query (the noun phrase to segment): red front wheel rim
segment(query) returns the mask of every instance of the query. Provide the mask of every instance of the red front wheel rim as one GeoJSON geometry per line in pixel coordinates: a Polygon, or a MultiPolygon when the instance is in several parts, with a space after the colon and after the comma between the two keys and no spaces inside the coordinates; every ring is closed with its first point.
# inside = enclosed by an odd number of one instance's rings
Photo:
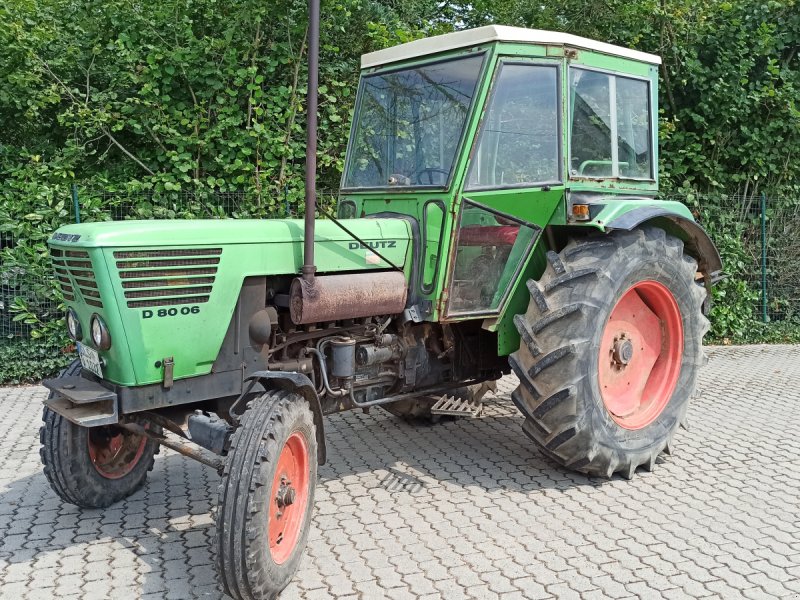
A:
{"type": "Polygon", "coordinates": [[[309,491],[309,468],[308,445],[304,436],[299,432],[294,432],[287,439],[279,456],[270,494],[269,523],[269,548],[273,561],[278,564],[285,562],[292,554],[298,543],[306,513],[309,491]]]}
{"type": "Polygon", "coordinates": [[[147,441],[145,436],[123,431],[115,427],[99,427],[89,429],[88,436],[88,451],[90,459],[96,471],[103,477],[107,479],[119,479],[130,473],[138,464],[144,453],[147,441]]]}
{"type": "Polygon", "coordinates": [[[613,309],[604,328],[599,351],[598,380],[604,406],[614,421],[624,428],[634,430],[644,428],[658,418],[674,393],[680,372],[684,341],[683,326],[680,310],[674,296],[667,287],[657,281],[645,280],[630,287],[619,299],[613,309]]]}

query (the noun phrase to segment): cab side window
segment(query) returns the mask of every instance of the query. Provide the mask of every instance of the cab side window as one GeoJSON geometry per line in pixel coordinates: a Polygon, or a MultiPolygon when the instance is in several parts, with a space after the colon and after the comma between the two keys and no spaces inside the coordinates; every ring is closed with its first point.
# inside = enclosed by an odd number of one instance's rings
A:
{"type": "Polygon", "coordinates": [[[580,177],[616,177],[642,179],[652,179],[652,157],[650,93],[650,86],[648,81],[577,68],[570,68],[570,175],[580,177]]]}
{"type": "Polygon", "coordinates": [[[471,190],[552,183],[560,181],[559,166],[559,131],[558,70],[556,66],[512,63],[504,63],[501,67],[487,112],[483,121],[477,148],[470,166],[466,189],[471,190]]]}
{"type": "Polygon", "coordinates": [[[570,169],[574,175],[598,177],[612,176],[612,134],[610,88],[610,78],[607,74],[571,69],[572,111],[571,146],[572,152],[570,169]]]}

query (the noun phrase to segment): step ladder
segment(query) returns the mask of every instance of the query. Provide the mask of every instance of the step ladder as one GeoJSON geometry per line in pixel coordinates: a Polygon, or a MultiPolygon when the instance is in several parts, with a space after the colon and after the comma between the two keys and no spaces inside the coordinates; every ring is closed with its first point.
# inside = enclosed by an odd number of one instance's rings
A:
{"type": "Polygon", "coordinates": [[[431,414],[436,415],[459,417],[479,418],[482,415],[483,405],[480,400],[476,400],[448,395],[444,395],[431,407],[431,414]]]}

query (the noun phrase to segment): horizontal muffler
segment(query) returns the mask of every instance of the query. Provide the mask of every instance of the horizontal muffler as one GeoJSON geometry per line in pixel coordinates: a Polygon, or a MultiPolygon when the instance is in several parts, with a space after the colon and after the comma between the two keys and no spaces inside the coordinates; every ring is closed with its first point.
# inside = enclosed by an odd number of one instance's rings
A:
{"type": "Polygon", "coordinates": [[[296,324],[307,324],[382,315],[393,315],[402,313],[405,308],[407,296],[407,284],[404,274],[398,270],[387,272],[347,274],[317,276],[311,282],[298,277],[292,281],[290,293],[290,313],[292,321],[296,324]]]}

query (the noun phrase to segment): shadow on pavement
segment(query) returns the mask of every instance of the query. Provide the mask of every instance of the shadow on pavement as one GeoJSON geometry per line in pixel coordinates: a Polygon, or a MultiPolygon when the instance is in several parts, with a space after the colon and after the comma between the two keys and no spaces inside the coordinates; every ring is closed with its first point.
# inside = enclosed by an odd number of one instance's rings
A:
{"type": "MultiPolygon", "coordinates": [[[[158,456],[154,470],[143,487],[127,499],[107,509],[81,509],[62,502],[50,488],[42,471],[11,482],[0,495],[0,504],[12,520],[0,543],[0,563],[14,564],[37,560],[47,553],[66,554],[69,547],[81,545],[83,559],[111,572],[113,563],[131,565],[132,583],[141,593],[164,593],[178,586],[186,586],[187,595],[219,598],[213,566],[214,525],[211,510],[216,501],[217,476],[215,472],[174,453],[158,456]]],[[[488,404],[485,417],[478,419],[446,420],[436,424],[404,421],[378,409],[369,414],[351,413],[329,417],[325,423],[329,462],[320,469],[320,486],[348,477],[365,477],[389,494],[425,497],[427,489],[433,486],[491,491],[509,490],[532,494],[547,489],[564,490],[575,487],[597,487],[606,482],[564,470],[540,454],[521,430],[522,419],[510,403],[502,399],[488,404]]]]}

